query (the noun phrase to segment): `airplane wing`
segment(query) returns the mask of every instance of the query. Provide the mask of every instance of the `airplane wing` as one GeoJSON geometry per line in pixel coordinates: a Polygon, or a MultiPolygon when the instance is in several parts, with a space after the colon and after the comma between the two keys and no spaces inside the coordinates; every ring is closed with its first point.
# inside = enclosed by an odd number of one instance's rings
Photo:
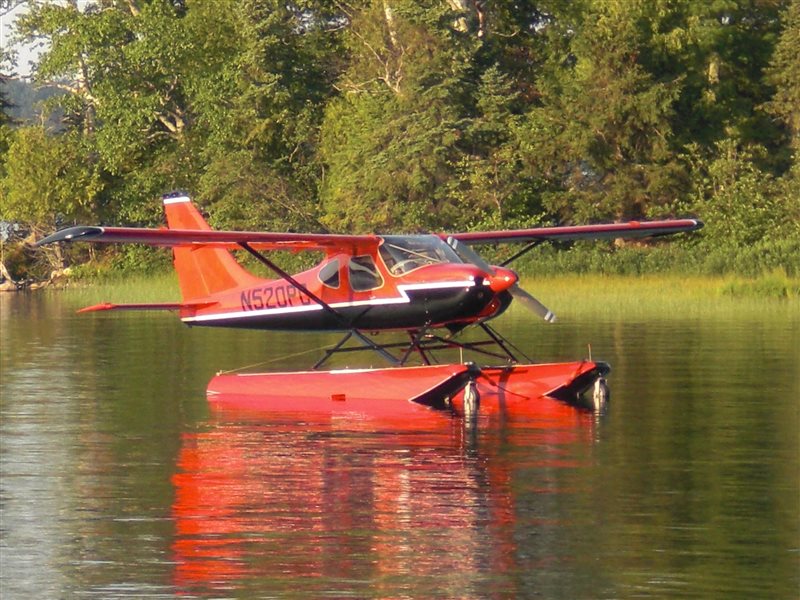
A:
{"type": "MultiPolygon", "coordinates": [[[[380,243],[380,238],[375,235],[320,234],[172,229],[158,229],[92,226],[76,226],[59,231],[37,242],[36,246],[62,241],[81,241],[107,243],[138,243],[157,246],[198,246],[231,249],[238,249],[244,243],[261,250],[321,250],[355,246],[362,247],[380,243]]],[[[701,221],[694,219],[635,222],[593,225],[550,227],[500,231],[439,234],[442,239],[452,238],[471,245],[508,242],[565,241],[588,239],[634,238],[658,236],[696,230],[704,226],[701,221]]]]}
{"type": "Polygon", "coordinates": [[[80,241],[106,243],[137,243],[149,245],[169,247],[178,246],[197,246],[230,249],[240,249],[242,244],[247,244],[253,248],[263,250],[321,250],[370,246],[379,244],[380,238],[374,235],[350,235],[283,233],[205,230],[131,228],[125,227],[77,226],[61,230],[37,242],[36,247],[62,241],[80,241]]]}
{"type": "Polygon", "coordinates": [[[329,253],[338,251],[355,254],[372,251],[380,242],[380,237],[373,235],[339,235],[281,232],[220,231],[211,228],[197,208],[184,193],[165,195],[163,202],[168,228],[153,228],[86,226],[71,227],[57,232],[39,241],[36,246],[65,241],[80,241],[106,243],[137,243],[155,246],[188,248],[192,249],[231,250],[246,248],[251,251],[268,250],[319,250],[329,253]]]}
{"type": "Polygon", "coordinates": [[[451,238],[470,245],[511,242],[560,241],[568,241],[590,239],[637,238],[667,235],[696,230],[704,226],[698,219],[679,219],[643,222],[633,221],[624,223],[572,226],[549,227],[515,230],[445,234],[439,235],[444,239],[451,238]]]}

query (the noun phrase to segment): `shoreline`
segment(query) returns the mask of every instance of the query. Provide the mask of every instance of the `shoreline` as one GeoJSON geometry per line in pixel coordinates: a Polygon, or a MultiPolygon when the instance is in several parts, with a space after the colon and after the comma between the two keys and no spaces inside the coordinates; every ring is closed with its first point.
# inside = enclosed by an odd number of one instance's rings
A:
{"type": "MultiPolygon", "coordinates": [[[[731,275],[710,276],[670,274],[632,275],[614,275],[575,273],[541,276],[521,275],[520,285],[535,295],[546,305],[550,302],[555,308],[560,305],[575,308],[582,312],[590,312],[604,306],[637,311],[668,311],[698,305],[734,305],[758,302],[765,306],[800,305],[800,279],[788,277],[780,271],[753,278],[731,275]]],[[[36,287],[32,286],[10,291],[31,291],[62,294],[77,301],[154,302],[173,300],[180,296],[176,277],[172,271],[147,275],[112,275],[106,278],[82,278],[58,277],[36,287]]]]}

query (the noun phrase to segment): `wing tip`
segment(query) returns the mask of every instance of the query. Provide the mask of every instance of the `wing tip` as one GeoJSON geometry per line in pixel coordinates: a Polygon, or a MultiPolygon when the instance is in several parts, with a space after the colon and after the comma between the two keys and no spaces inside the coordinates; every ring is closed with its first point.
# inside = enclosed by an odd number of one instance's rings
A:
{"type": "Polygon", "coordinates": [[[100,235],[104,232],[103,227],[95,226],[75,226],[58,231],[40,240],[33,245],[37,248],[52,243],[65,241],[69,242],[84,238],[89,238],[100,235]]]}

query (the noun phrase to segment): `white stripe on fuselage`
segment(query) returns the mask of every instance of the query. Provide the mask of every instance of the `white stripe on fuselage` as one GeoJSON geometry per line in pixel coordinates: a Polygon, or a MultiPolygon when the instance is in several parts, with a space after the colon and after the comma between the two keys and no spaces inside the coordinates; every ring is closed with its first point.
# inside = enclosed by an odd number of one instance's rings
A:
{"type": "MultiPolygon", "coordinates": [[[[332,303],[328,305],[333,309],[363,306],[374,306],[411,303],[407,291],[412,291],[457,288],[469,288],[474,286],[475,282],[471,280],[466,281],[427,283],[429,284],[402,285],[396,286],[401,296],[393,298],[374,299],[349,302],[332,303]]],[[[261,317],[322,310],[322,306],[313,301],[307,305],[238,311],[195,316],[182,318],[182,321],[187,323],[198,322],[204,322],[234,319],[253,319],[261,317]]]]}

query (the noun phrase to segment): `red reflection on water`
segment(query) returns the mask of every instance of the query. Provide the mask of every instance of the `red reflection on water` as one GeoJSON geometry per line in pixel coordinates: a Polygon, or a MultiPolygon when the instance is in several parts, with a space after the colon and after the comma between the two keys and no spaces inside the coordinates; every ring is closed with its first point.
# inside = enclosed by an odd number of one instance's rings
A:
{"type": "Polygon", "coordinates": [[[424,423],[366,421],[360,418],[271,419],[265,415],[222,413],[208,431],[184,434],[174,479],[176,536],[173,546],[176,588],[189,592],[245,588],[287,590],[315,578],[321,592],[330,581],[362,582],[376,596],[395,596],[413,582],[448,581],[455,593],[461,577],[514,571],[516,558],[513,477],[519,466],[502,450],[510,444],[541,444],[553,450],[535,455],[534,462],[524,466],[556,468],[575,465],[559,457],[559,447],[592,441],[593,416],[549,400],[540,418],[492,429],[494,434],[485,436],[486,428],[465,429],[460,420],[439,414],[424,423]]]}

